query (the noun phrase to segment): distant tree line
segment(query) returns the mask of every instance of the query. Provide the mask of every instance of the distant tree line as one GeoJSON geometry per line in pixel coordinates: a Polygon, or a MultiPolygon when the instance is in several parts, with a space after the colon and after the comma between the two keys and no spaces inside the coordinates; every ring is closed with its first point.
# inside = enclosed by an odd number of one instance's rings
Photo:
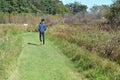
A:
{"type": "MultiPolygon", "coordinates": [[[[102,5],[98,6],[100,5],[95,5],[91,8],[89,9],[91,10],[87,11],[87,5],[84,5],[80,3],[76,2],[68,4],[66,4],[66,7],[70,9],[70,11],[74,14],[76,18],[78,18],[79,21],[78,22],[82,20],[82,21],[86,23],[86,22],[91,21],[97,19],[106,19],[107,20],[107,24],[109,24],[110,25],[112,29],[116,29],[120,27],[120,0],[113,0],[113,4],[109,5],[111,6],[106,5],[102,5]]],[[[75,21],[74,19],[73,21],[75,21]]]]}
{"type": "Polygon", "coordinates": [[[87,20],[90,20],[91,17],[91,20],[96,19],[106,18],[109,21],[107,22],[113,26],[117,26],[116,27],[120,25],[120,0],[114,0],[112,4],[110,6],[106,5],[100,5],[102,6],[94,5],[88,12],[87,9],[87,5],[82,4],[78,2],[71,3],[64,5],[62,1],[58,0],[0,0],[0,12],[7,13],[35,13],[52,14],[52,15],[59,14],[72,13],[70,14],[76,15],[76,16],[78,19],[79,20],[85,21],[86,22],[85,18],[87,18],[87,20]],[[82,19],[83,18],[85,19],[82,19]]]}
{"type": "Polygon", "coordinates": [[[120,0],[115,0],[114,2],[110,7],[110,11],[108,15],[107,14],[107,18],[109,22],[109,24],[111,24],[113,26],[115,27],[113,28],[120,27],[120,0]]]}
{"type": "Polygon", "coordinates": [[[61,14],[65,13],[69,11],[61,1],[57,0],[0,0],[0,12],[16,13],[39,13],[54,14],[52,15],[57,14],[61,14]]]}
{"type": "Polygon", "coordinates": [[[77,13],[82,13],[87,12],[87,5],[84,5],[78,2],[73,2],[75,3],[66,4],[66,7],[72,11],[70,12],[77,13]]]}

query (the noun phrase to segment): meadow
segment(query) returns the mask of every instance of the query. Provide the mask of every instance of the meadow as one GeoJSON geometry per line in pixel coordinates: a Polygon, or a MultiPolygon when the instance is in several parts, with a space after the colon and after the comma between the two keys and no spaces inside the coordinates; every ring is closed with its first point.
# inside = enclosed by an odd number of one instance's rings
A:
{"type": "Polygon", "coordinates": [[[104,4],[98,5],[94,5],[88,10],[89,6],[76,1],[72,3],[65,4],[60,0],[5,0],[1,0],[0,3],[0,80],[40,80],[38,79],[45,80],[77,80],[75,79],[84,80],[120,80],[120,0],[114,0],[110,5],[104,4]],[[46,39],[47,45],[42,46],[39,42],[38,31],[38,25],[44,17],[47,26],[46,35],[46,39]],[[71,68],[67,64],[71,64],[71,68]],[[63,63],[63,67],[61,64],[58,63],[63,63]],[[64,61],[68,60],[68,62],[64,61]],[[33,55],[31,54],[36,53],[33,55]],[[21,55],[22,52],[22,57],[21,55]]]}
{"type": "Polygon", "coordinates": [[[74,63],[76,68],[77,68],[78,72],[83,73],[86,77],[89,80],[119,80],[120,78],[120,66],[119,60],[120,62],[120,55],[119,46],[120,48],[119,42],[120,38],[119,37],[119,32],[109,32],[102,30],[101,30],[97,27],[91,27],[87,25],[74,26],[63,24],[58,24],[60,25],[55,25],[49,28],[48,34],[52,34],[52,38],[50,38],[52,41],[55,40],[55,44],[59,46],[58,47],[62,49],[65,55],[74,63]]]}
{"type": "MultiPolygon", "coordinates": [[[[96,26],[92,26],[85,24],[74,25],[70,25],[64,22],[62,18],[58,16],[51,16],[49,15],[45,17],[46,21],[47,25],[48,24],[47,28],[46,37],[47,38],[53,42],[56,46],[61,49],[63,53],[67,56],[74,65],[78,72],[83,74],[88,80],[119,80],[120,78],[120,36],[119,38],[120,33],[118,29],[118,31],[106,31],[105,29],[101,29],[98,25],[96,26]]],[[[9,19],[4,16],[6,18],[4,19],[6,24],[1,24],[0,27],[0,80],[6,80],[11,72],[13,71],[16,65],[16,63],[21,52],[22,46],[22,34],[25,32],[37,32],[37,26],[39,22],[42,17],[41,16],[35,17],[37,16],[27,15],[23,16],[23,14],[21,15],[11,15],[10,19],[11,23],[15,23],[13,24],[8,24],[7,20],[8,21],[9,19]],[[28,27],[23,26],[24,22],[25,23],[28,23],[28,27]],[[24,17],[19,17],[22,16],[24,17]],[[24,21],[25,18],[25,22],[24,21]]]]}

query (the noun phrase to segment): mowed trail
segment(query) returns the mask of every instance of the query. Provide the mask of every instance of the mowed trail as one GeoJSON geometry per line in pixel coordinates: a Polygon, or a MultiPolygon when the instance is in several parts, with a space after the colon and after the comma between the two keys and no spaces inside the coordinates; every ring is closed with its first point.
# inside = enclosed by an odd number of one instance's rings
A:
{"type": "Polygon", "coordinates": [[[23,34],[23,49],[21,54],[17,62],[17,66],[13,73],[11,75],[9,79],[7,80],[84,80],[79,73],[77,73],[73,67],[73,66],[69,61],[63,54],[60,49],[56,47],[53,43],[46,38],[46,44],[44,45],[40,44],[38,38],[38,33],[27,33],[23,34]]]}

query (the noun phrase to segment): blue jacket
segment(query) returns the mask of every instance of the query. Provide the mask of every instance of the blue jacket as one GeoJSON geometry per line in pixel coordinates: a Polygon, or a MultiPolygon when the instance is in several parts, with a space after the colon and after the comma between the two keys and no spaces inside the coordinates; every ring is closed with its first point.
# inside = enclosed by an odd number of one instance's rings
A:
{"type": "Polygon", "coordinates": [[[38,27],[38,29],[40,32],[44,32],[46,29],[46,24],[43,22],[41,22],[38,27]]]}

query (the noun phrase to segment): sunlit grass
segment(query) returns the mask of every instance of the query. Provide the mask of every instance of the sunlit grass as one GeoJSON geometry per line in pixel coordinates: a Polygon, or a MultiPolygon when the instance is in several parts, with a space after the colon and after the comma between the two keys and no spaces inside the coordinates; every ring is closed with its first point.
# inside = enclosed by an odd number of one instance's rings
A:
{"type": "Polygon", "coordinates": [[[119,63],[118,58],[120,56],[119,53],[120,55],[119,51],[120,52],[119,48],[120,46],[116,44],[119,44],[119,35],[115,35],[117,34],[112,32],[111,33],[104,31],[102,31],[95,27],[96,28],[92,27],[89,27],[85,25],[75,26],[64,25],[62,24],[63,25],[58,25],[52,26],[49,30],[49,32],[56,37],[66,40],[71,43],[77,44],[78,46],[83,47],[88,50],[92,52],[97,52],[98,55],[102,57],[105,57],[111,60],[115,61],[119,63]]]}
{"type": "Polygon", "coordinates": [[[0,25],[0,80],[6,80],[8,78],[9,74],[13,69],[15,66],[15,64],[20,53],[21,52],[22,40],[21,36],[19,35],[22,30],[19,26],[9,24],[7,25],[0,25]]]}
{"type": "MultiPolygon", "coordinates": [[[[76,27],[76,29],[73,28],[75,27],[71,27],[67,25],[57,25],[50,28],[50,31],[47,32],[52,35],[52,38],[49,38],[53,41],[54,40],[56,45],[58,45],[63,51],[65,55],[69,57],[72,62],[74,62],[75,66],[78,70],[79,72],[84,74],[86,77],[87,78],[91,80],[119,80],[120,78],[120,65],[115,62],[109,60],[109,57],[104,58],[104,53],[106,50],[106,46],[110,44],[110,42],[114,36],[116,36],[115,34],[102,31],[97,30],[97,31],[94,29],[88,31],[84,30],[83,31],[83,27],[76,27]]],[[[119,52],[118,53],[119,55],[119,52]]]]}

